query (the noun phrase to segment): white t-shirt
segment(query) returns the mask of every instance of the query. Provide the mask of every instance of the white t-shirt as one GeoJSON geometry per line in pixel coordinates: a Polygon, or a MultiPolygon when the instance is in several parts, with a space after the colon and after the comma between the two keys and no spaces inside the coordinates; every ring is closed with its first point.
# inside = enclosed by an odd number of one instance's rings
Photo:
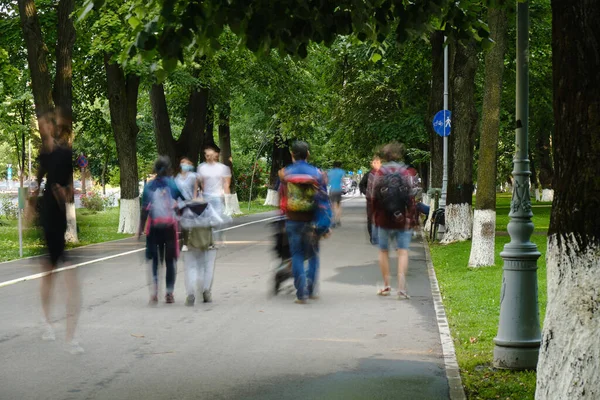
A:
{"type": "Polygon", "coordinates": [[[223,187],[225,178],[231,177],[231,173],[229,167],[221,163],[216,162],[212,164],[206,163],[202,163],[198,168],[197,172],[198,178],[202,184],[202,190],[203,194],[215,196],[221,196],[225,193],[223,187]]]}
{"type": "Polygon", "coordinates": [[[195,196],[194,189],[197,178],[195,172],[187,172],[185,178],[181,173],[176,176],[175,182],[181,193],[186,200],[192,200],[195,196]]]}

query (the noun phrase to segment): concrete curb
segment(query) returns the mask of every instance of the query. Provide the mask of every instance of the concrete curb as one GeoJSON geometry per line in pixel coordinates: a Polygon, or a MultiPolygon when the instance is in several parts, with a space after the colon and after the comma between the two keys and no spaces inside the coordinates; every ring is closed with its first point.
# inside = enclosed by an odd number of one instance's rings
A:
{"type": "Polygon", "coordinates": [[[455,349],[449,327],[437,279],[431,258],[429,246],[427,239],[423,237],[423,243],[431,288],[434,306],[440,337],[445,366],[446,374],[449,386],[449,390],[450,400],[467,400],[462,383],[459,366],[456,358],[455,349]]]}

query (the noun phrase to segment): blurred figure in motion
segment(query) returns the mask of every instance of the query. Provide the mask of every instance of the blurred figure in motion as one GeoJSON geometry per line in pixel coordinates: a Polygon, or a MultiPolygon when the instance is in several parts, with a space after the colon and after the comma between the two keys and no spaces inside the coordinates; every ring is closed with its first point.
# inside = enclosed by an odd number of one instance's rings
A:
{"type": "Polygon", "coordinates": [[[322,192],[326,197],[326,179],[323,172],[307,162],[309,155],[309,148],[307,142],[297,141],[292,144],[291,152],[294,163],[279,172],[282,190],[281,204],[287,218],[286,225],[286,232],[291,252],[292,264],[292,270],[294,277],[294,284],[297,291],[296,303],[305,304],[308,298],[317,299],[316,293],[319,263],[319,239],[313,224],[319,205],[317,196],[322,192]],[[305,271],[304,261],[308,257],[308,272],[305,271]]]}
{"type": "Polygon", "coordinates": [[[161,251],[163,252],[166,266],[166,288],[165,303],[175,303],[173,294],[176,276],[175,262],[178,257],[179,250],[178,241],[178,231],[176,214],[177,204],[176,200],[183,197],[174,180],[169,175],[171,165],[168,157],[162,156],[156,160],[154,166],[155,178],[144,187],[142,198],[142,204],[140,224],[137,235],[138,239],[144,229],[147,236],[146,240],[147,246],[146,257],[152,260],[152,284],[150,300],[150,304],[156,304],[158,300],[158,269],[161,251]]]}
{"type": "Polygon", "coordinates": [[[416,172],[401,161],[404,153],[404,146],[398,143],[390,143],[382,148],[382,157],[385,162],[375,174],[373,202],[374,221],[377,228],[377,242],[379,246],[379,263],[384,282],[384,288],[378,291],[378,295],[385,296],[391,295],[389,257],[389,242],[393,241],[397,250],[398,262],[398,299],[410,299],[406,287],[406,275],[408,268],[408,251],[412,237],[412,229],[417,222],[417,215],[415,201],[416,188],[415,179],[416,172]]]}
{"type": "MultiPolygon", "coordinates": [[[[180,159],[180,171],[175,178],[175,182],[185,201],[190,201],[196,198],[198,190],[198,182],[194,165],[187,156],[180,159]]],[[[182,245],[181,250],[185,253],[188,249],[187,242],[189,234],[189,230],[185,229],[181,230],[182,239],[181,241],[182,245]]]]}
{"type": "MultiPolygon", "coordinates": [[[[206,162],[201,164],[197,170],[197,176],[201,186],[201,191],[203,200],[211,205],[214,211],[221,216],[224,216],[225,206],[225,195],[230,195],[231,171],[227,166],[219,162],[219,150],[215,147],[207,147],[204,151],[206,162]]],[[[222,240],[222,234],[216,232],[214,238],[215,244],[222,240]]]]}
{"type": "Polygon", "coordinates": [[[376,228],[373,221],[373,188],[376,174],[381,166],[381,160],[378,151],[374,156],[371,162],[372,169],[362,177],[359,187],[360,191],[366,198],[367,227],[370,241],[371,244],[376,245],[377,243],[377,235],[376,228]]]}
{"type": "Polygon", "coordinates": [[[328,183],[330,187],[330,201],[332,205],[333,210],[334,222],[333,227],[341,226],[341,210],[342,188],[342,182],[345,172],[341,167],[341,162],[335,161],[333,164],[333,168],[327,172],[328,183]]]}
{"type": "MultiPolygon", "coordinates": [[[[42,269],[45,274],[41,281],[41,300],[46,324],[42,339],[47,340],[55,340],[55,334],[50,321],[50,311],[52,303],[52,291],[54,276],[54,271],[61,260],[66,264],[65,253],[65,235],[67,228],[66,203],[72,195],[71,179],[73,171],[72,152],[67,145],[68,135],[68,124],[57,125],[62,119],[53,111],[43,115],[37,120],[42,141],[42,150],[39,156],[39,167],[37,176],[38,188],[41,187],[42,180],[46,176],[46,183],[42,194],[41,223],[49,255],[42,263],[42,269]]],[[[67,350],[73,354],[84,353],[83,349],[74,337],[81,303],[80,287],[76,275],[76,269],[71,269],[63,272],[66,281],[67,295],[67,309],[66,334],[67,350]]],[[[33,194],[37,196],[37,191],[33,194]]]]}

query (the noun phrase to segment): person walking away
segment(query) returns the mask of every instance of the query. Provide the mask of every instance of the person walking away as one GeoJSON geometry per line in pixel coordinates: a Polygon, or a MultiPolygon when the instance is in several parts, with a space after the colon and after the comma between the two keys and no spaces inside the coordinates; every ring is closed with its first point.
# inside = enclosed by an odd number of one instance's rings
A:
{"type": "Polygon", "coordinates": [[[416,222],[416,217],[414,173],[401,161],[404,150],[403,144],[392,143],[385,146],[382,151],[382,158],[385,163],[375,174],[373,202],[373,217],[377,231],[379,250],[379,263],[384,282],[384,288],[378,291],[378,295],[385,296],[391,295],[389,264],[389,241],[395,241],[398,258],[398,299],[408,299],[409,297],[406,287],[406,275],[408,268],[408,250],[412,236],[412,229],[416,222]]]}
{"type": "Polygon", "coordinates": [[[330,199],[332,206],[333,210],[334,222],[333,227],[341,226],[341,210],[342,188],[342,180],[346,172],[341,168],[341,162],[335,161],[333,164],[333,168],[329,170],[327,174],[328,182],[330,189],[330,199]]]}
{"type": "MultiPolygon", "coordinates": [[[[225,195],[230,195],[231,173],[230,168],[219,162],[219,149],[215,147],[207,147],[204,151],[206,162],[201,164],[197,170],[197,176],[201,186],[201,191],[204,201],[210,204],[215,212],[221,216],[224,216],[225,202],[225,195]]],[[[219,233],[215,233],[214,242],[216,243],[222,240],[222,235],[219,233]]]]}
{"type": "Polygon", "coordinates": [[[376,174],[381,166],[381,159],[379,154],[375,154],[371,163],[372,168],[368,173],[363,176],[359,185],[359,190],[366,198],[367,227],[370,243],[376,246],[377,242],[377,236],[376,229],[374,229],[373,214],[373,188],[376,174]]]}
{"type": "Polygon", "coordinates": [[[158,301],[158,270],[161,248],[163,252],[166,268],[166,288],[165,303],[174,303],[174,288],[176,276],[175,262],[178,257],[178,240],[177,235],[178,231],[176,215],[177,204],[176,200],[183,197],[174,180],[169,176],[170,164],[168,157],[162,156],[156,160],[154,166],[155,178],[144,187],[142,198],[142,206],[140,224],[137,235],[139,238],[144,227],[147,235],[147,258],[152,259],[152,283],[150,303],[155,305],[158,301]]]}
{"type": "Polygon", "coordinates": [[[189,250],[183,255],[186,274],[186,290],[187,294],[185,306],[193,306],[196,299],[196,293],[200,287],[200,281],[202,281],[202,295],[205,303],[212,302],[212,286],[217,252],[213,242],[213,228],[221,226],[224,222],[208,203],[196,201],[192,202],[188,202],[182,211],[180,222],[183,228],[189,231],[188,244],[189,250]]]}
{"type": "MultiPolygon", "coordinates": [[[[185,201],[191,201],[197,196],[198,188],[198,183],[194,165],[187,157],[182,157],[180,160],[180,171],[175,178],[175,182],[185,201]]],[[[182,243],[181,249],[184,253],[188,250],[187,243],[189,232],[187,229],[181,229],[182,243]]]]}
{"type": "MultiPolygon", "coordinates": [[[[57,141],[54,137],[59,128],[57,124],[57,116],[55,112],[48,112],[39,118],[38,122],[42,143],[42,151],[39,157],[39,167],[37,177],[38,188],[40,188],[43,178],[46,177],[46,184],[42,195],[41,222],[48,252],[48,256],[43,259],[41,285],[40,290],[42,307],[45,319],[45,327],[42,340],[55,340],[55,334],[50,321],[50,312],[52,301],[52,289],[55,277],[54,272],[60,261],[67,264],[65,253],[65,235],[67,227],[66,204],[72,194],[71,179],[73,171],[72,162],[72,151],[65,145],[66,140],[57,141]]],[[[63,272],[65,277],[67,293],[67,305],[66,335],[67,351],[73,354],[83,353],[84,350],[75,338],[75,334],[81,303],[80,287],[76,275],[76,269],[71,269],[63,272]]],[[[39,189],[34,192],[34,197],[38,195],[39,189]]],[[[66,136],[59,139],[67,139],[66,136]]]]}
{"type": "Polygon", "coordinates": [[[309,155],[309,147],[307,143],[302,141],[297,141],[292,144],[291,150],[293,163],[280,171],[279,176],[281,183],[281,206],[287,218],[286,227],[292,260],[292,270],[297,297],[295,302],[299,304],[306,304],[308,299],[317,299],[316,293],[319,264],[319,245],[318,238],[313,229],[313,223],[318,207],[317,196],[321,193],[326,197],[326,179],[323,172],[307,162],[309,155]],[[304,260],[308,257],[308,272],[305,271],[304,260]]]}

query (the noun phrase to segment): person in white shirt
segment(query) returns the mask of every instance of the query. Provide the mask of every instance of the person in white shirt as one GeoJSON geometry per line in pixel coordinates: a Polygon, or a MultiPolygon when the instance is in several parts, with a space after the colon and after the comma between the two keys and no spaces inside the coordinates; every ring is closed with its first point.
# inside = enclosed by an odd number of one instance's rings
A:
{"type": "MultiPolygon", "coordinates": [[[[204,151],[206,162],[198,166],[197,173],[197,178],[200,183],[202,196],[205,202],[209,203],[214,210],[221,216],[224,214],[225,202],[225,195],[230,195],[231,171],[227,166],[219,162],[219,151],[214,147],[207,147],[204,151]]],[[[221,238],[215,238],[216,241],[221,238]]]]}

